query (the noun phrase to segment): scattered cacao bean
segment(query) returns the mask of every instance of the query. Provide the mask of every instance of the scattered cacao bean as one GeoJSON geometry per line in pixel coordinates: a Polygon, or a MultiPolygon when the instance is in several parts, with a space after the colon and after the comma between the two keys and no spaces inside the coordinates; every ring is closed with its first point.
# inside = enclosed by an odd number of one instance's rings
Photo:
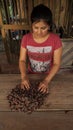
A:
{"type": "Polygon", "coordinates": [[[35,111],[35,110],[40,108],[41,106],[42,104],[43,106],[44,101],[48,94],[47,93],[43,93],[39,91],[38,92],[38,87],[40,82],[38,81],[32,82],[31,80],[30,85],[30,89],[29,90],[25,89],[22,89],[20,84],[16,85],[16,87],[12,89],[10,93],[9,93],[7,97],[9,104],[10,107],[12,111],[19,111],[31,113],[31,112],[35,111]]]}

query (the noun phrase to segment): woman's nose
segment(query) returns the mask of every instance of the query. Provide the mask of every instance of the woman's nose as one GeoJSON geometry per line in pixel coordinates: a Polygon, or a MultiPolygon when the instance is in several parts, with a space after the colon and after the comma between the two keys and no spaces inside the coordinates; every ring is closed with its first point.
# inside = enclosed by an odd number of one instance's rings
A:
{"type": "Polygon", "coordinates": [[[37,33],[38,32],[39,35],[41,33],[41,29],[38,29],[37,33]]]}

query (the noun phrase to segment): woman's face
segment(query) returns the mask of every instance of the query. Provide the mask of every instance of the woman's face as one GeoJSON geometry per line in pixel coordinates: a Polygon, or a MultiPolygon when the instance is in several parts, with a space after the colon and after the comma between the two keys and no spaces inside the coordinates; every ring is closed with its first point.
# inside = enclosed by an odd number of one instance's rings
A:
{"type": "Polygon", "coordinates": [[[47,23],[43,21],[38,21],[40,22],[34,22],[32,25],[32,30],[35,37],[39,38],[44,37],[48,34],[48,29],[49,31],[50,27],[47,23]]]}

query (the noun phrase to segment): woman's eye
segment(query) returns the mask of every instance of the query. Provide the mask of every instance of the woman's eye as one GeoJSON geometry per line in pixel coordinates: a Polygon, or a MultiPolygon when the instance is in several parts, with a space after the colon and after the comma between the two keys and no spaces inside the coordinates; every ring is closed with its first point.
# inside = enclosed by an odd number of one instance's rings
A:
{"type": "Polygon", "coordinates": [[[45,27],[40,28],[43,30],[48,29],[45,27]]]}
{"type": "Polygon", "coordinates": [[[35,27],[35,29],[38,29],[38,27],[35,27]]]}
{"type": "MultiPolygon", "coordinates": [[[[46,27],[42,27],[40,28],[42,30],[46,30],[48,28],[46,27]]],[[[34,27],[34,29],[40,29],[38,28],[38,27],[34,27]]]]}
{"type": "Polygon", "coordinates": [[[45,29],[47,27],[42,27],[40,28],[45,29]]]}

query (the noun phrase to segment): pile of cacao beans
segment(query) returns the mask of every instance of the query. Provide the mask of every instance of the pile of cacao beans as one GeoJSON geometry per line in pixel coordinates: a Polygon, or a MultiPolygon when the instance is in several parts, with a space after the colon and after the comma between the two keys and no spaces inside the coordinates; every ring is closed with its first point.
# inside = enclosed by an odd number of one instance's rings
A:
{"type": "Polygon", "coordinates": [[[30,84],[30,88],[28,91],[24,86],[24,89],[22,89],[20,84],[16,85],[15,88],[13,88],[10,92],[7,97],[11,111],[19,111],[31,113],[31,112],[35,111],[35,110],[40,108],[41,106],[42,105],[43,105],[45,99],[48,95],[49,94],[45,92],[45,93],[42,92],[38,90],[38,87],[40,82],[35,81],[37,82],[35,82],[31,81],[30,84]]]}

